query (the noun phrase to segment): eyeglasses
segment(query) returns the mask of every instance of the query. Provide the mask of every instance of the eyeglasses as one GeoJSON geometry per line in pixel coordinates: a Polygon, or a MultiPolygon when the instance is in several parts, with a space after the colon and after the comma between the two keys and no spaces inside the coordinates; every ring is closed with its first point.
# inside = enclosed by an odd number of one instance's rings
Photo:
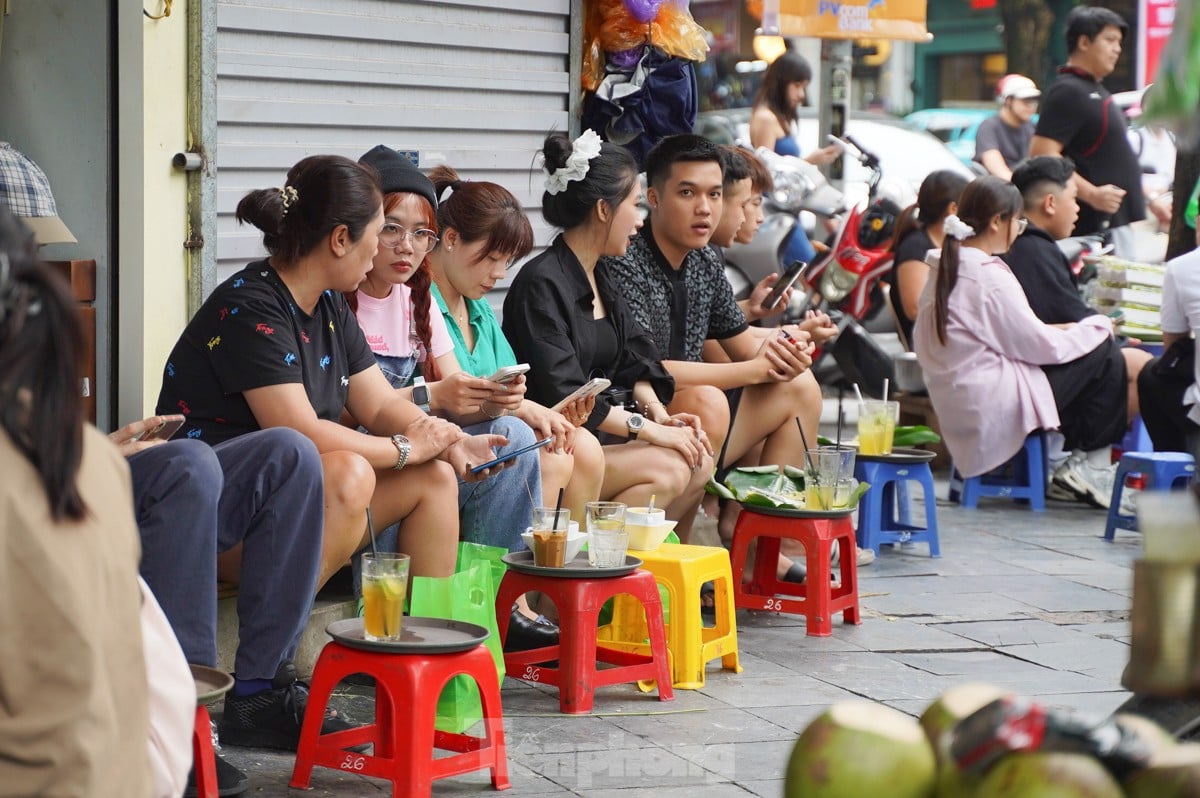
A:
{"type": "Polygon", "coordinates": [[[1017,236],[1022,235],[1026,230],[1030,221],[1026,218],[1022,217],[1017,220],[1017,236]]]}
{"type": "Polygon", "coordinates": [[[414,250],[426,251],[435,246],[439,239],[433,230],[423,228],[414,230],[409,230],[398,224],[392,223],[386,223],[379,232],[379,241],[383,246],[391,248],[398,247],[407,236],[411,242],[414,250]]]}

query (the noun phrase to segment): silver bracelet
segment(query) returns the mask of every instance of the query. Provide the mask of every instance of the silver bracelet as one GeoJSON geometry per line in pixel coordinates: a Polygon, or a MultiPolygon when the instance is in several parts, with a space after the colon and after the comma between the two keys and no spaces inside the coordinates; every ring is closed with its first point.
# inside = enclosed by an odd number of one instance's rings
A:
{"type": "Polygon", "coordinates": [[[399,471],[405,467],[410,457],[412,448],[411,443],[407,437],[399,434],[391,436],[392,443],[396,447],[398,455],[395,465],[393,466],[394,470],[399,471]]]}
{"type": "Polygon", "coordinates": [[[494,415],[488,412],[486,408],[488,402],[484,401],[481,405],[480,411],[486,416],[491,419],[496,419],[506,415],[507,414],[507,410],[503,408],[500,409],[500,412],[494,415]]]}

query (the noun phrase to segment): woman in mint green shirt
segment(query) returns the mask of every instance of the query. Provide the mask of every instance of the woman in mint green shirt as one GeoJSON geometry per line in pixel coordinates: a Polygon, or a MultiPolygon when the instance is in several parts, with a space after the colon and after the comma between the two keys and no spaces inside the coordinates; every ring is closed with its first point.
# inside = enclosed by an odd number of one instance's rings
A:
{"type": "MultiPolygon", "coordinates": [[[[517,365],[517,360],[486,297],[513,261],[527,254],[532,246],[532,228],[516,197],[498,184],[481,181],[461,181],[451,167],[437,166],[429,173],[439,199],[438,218],[443,237],[441,245],[425,256],[434,280],[431,293],[441,311],[454,346],[454,358],[462,371],[485,379],[504,366],[517,365]]],[[[564,487],[564,506],[570,507],[573,520],[583,521],[586,502],[598,499],[604,475],[604,455],[598,440],[582,426],[592,410],[594,399],[579,400],[565,407],[561,414],[525,398],[513,414],[531,426],[539,438],[555,435],[558,451],[540,450],[544,503],[554,505],[559,487],[564,487]]],[[[468,407],[474,399],[468,392],[446,384],[439,389],[440,400],[452,414],[457,403],[468,407]]],[[[525,379],[522,375],[508,385],[509,390],[525,392],[525,379]]],[[[448,357],[437,359],[445,379],[451,377],[455,368],[445,366],[448,357]]]]}

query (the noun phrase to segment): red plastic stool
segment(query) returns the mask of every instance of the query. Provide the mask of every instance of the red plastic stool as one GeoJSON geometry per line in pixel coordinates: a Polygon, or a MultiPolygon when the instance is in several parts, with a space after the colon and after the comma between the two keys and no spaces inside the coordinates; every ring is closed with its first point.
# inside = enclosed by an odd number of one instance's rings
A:
{"type": "Polygon", "coordinates": [[[662,611],[662,604],[653,575],[640,569],[624,576],[593,578],[564,578],[521,573],[510,568],[503,577],[496,601],[500,638],[506,640],[512,604],[518,596],[534,590],[544,593],[553,601],[559,612],[559,644],[526,651],[505,653],[506,672],[510,677],[558,686],[560,695],[560,711],[566,715],[591,712],[596,687],[655,679],[661,701],[674,699],[662,611]],[[598,612],[608,599],[621,594],[628,594],[641,601],[646,610],[650,648],[649,655],[597,645],[598,612]],[[542,663],[558,660],[558,667],[550,667],[542,663]],[[618,667],[598,669],[597,662],[618,667]]]}
{"type": "Polygon", "coordinates": [[[435,654],[379,653],[351,648],[331,641],[322,651],[315,668],[290,787],[308,789],[312,769],[316,765],[392,781],[393,796],[430,796],[433,780],[489,768],[494,790],[509,789],[499,685],[495,663],[483,644],[463,652],[435,654]],[[376,679],[375,723],[361,727],[323,735],[319,733],[331,692],[346,677],[359,672],[376,679]],[[437,701],[448,680],[460,674],[467,674],[478,683],[484,718],[485,737],[435,731],[437,701]],[[366,743],[374,743],[373,755],[355,753],[344,749],[366,743]],[[454,751],[456,755],[434,758],[435,749],[454,751]]]}
{"type": "Polygon", "coordinates": [[[799,511],[743,505],[735,527],[732,549],[732,569],[736,576],[743,574],[750,544],[755,538],[759,539],[752,577],[748,584],[735,577],[734,599],[736,607],[806,615],[808,636],[829,636],[832,632],[832,616],[841,610],[844,623],[861,624],[858,600],[855,531],[850,519],[853,510],[825,512],[799,511]],[[808,575],[804,584],[782,581],[776,577],[781,538],[799,540],[804,546],[808,575]],[[840,562],[841,584],[835,587],[832,583],[831,565],[832,543],[840,540],[841,553],[840,562]]]}
{"type": "Polygon", "coordinates": [[[196,792],[198,798],[218,798],[218,784],[216,775],[215,754],[212,744],[212,732],[209,712],[204,704],[198,704],[195,714],[193,734],[193,762],[195,774],[196,792]]]}

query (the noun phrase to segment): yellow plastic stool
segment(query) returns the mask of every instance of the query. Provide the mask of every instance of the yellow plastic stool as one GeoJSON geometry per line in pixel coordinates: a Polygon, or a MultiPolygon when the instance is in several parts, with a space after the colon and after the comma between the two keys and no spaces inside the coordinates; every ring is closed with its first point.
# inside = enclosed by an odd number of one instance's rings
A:
{"type": "MultiPolygon", "coordinates": [[[[740,673],[730,555],[724,548],[665,543],[653,551],[638,551],[634,554],[643,561],[643,568],[653,574],[657,583],[666,588],[670,604],[670,621],[667,625],[667,641],[670,654],[674,687],[681,689],[702,689],[705,683],[706,663],[719,657],[724,669],[740,673]],[[716,612],[716,626],[708,627],[703,624],[700,599],[701,585],[713,581],[716,612]]],[[[641,605],[629,596],[619,595],[615,599],[611,623],[599,630],[600,638],[632,651],[648,647],[645,620],[641,605]]]]}

